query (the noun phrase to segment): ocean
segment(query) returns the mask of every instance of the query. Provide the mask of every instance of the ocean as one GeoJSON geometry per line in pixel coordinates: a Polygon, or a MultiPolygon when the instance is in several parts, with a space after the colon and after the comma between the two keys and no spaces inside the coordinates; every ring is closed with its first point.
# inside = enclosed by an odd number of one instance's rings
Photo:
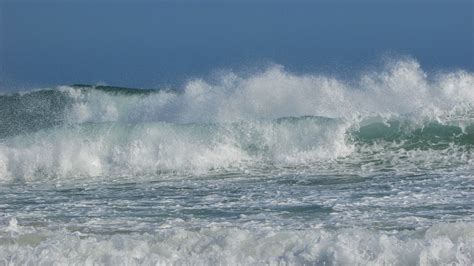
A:
{"type": "Polygon", "coordinates": [[[415,59],[401,58],[348,78],[319,73],[294,73],[277,64],[245,73],[224,71],[211,78],[192,78],[179,87],[165,87],[152,90],[83,85],[63,86],[0,94],[0,265],[289,265],[473,265],[474,258],[474,73],[464,70],[425,70],[415,59]]]}

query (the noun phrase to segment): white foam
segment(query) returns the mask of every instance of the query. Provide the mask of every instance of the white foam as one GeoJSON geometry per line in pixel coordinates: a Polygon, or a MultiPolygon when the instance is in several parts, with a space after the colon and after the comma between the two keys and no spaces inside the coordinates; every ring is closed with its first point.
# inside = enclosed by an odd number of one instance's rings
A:
{"type": "Polygon", "coordinates": [[[289,264],[294,265],[451,265],[471,265],[474,261],[474,225],[469,223],[435,225],[427,230],[392,232],[375,231],[357,228],[336,230],[310,229],[300,231],[274,230],[268,228],[248,229],[213,227],[197,230],[175,229],[159,231],[153,234],[141,234],[102,236],[82,236],[78,233],[44,231],[33,233],[24,233],[12,238],[4,237],[0,248],[0,256],[5,264],[25,264],[32,262],[39,264],[66,264],[145,265],[260,265],[264,264],[273,265],[289,264]]]}
{"type": "Polygon", "coordinates": [[[194,125],[179,125],[164,123],[144,123],[136,125],[102,124],[42,131],[25,136],[21,135],[7,140],[0,147],[2,177],[7,180],[18,179],[28,181],[53,177],[67,178],[86,176],[92,177],[122,175],[149,174],[164,171],[193,172],[197,174],[208,170],[251,165],[255,163],[268,161],[274,163],[293,164],[333,158],[349,154],[353,148],[345,140],[346,124],[334,121],[330,123],[319,122],[312,118],[295,121],[271,122],[259,122],[217,125],[208,124],[194,125]]]}

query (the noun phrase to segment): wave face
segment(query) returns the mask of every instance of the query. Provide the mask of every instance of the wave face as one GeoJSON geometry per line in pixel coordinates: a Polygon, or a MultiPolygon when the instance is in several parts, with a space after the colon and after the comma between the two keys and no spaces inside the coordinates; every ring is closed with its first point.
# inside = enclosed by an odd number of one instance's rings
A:
{"type": "Polygon", "coordinates": [[[263,264],[334,265],[403,265],[472,264],[474,259],[474,211],[474,74],[464,71],[427,73],[413,59],[389,61],[383,68],[364,72],[351,81],[318,74],[296,75],[277,65],[252,74],[223,73],[211,80],[194,79],[177,89],[143,90],[98,86],[77,85],[0,95],[0,249],[0,263],[25,264],[36,262],[47,264],[164,264],[259,265],[263,264]]]}

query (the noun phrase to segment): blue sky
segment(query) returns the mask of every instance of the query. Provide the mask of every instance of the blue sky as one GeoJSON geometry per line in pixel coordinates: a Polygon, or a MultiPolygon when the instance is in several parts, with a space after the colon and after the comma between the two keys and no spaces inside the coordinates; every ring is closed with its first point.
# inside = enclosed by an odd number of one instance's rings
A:
{"type": "Polygon", "coordinates": [[[105,83],[118,86],[149,87],[173,86],[194,77],[202,77],[221,69],[233,69],[241,71],[263,66],[271,62],[281,64],[293,72],[326,72],[338,74],[349,74],[370,65],[380,57],[406,55],[414,57],[427,69],[448,69],[459,68],[474,71],[474,46],[473,1],[379,1],[255,2],[228,1],[224,3],[195,1],[169,2],[81,2],[75,1],[63,2],[25,1],[17,2],[0,2],[0,87],[4,89],[31,87],[41,87],[77,83],[105,83]]]}

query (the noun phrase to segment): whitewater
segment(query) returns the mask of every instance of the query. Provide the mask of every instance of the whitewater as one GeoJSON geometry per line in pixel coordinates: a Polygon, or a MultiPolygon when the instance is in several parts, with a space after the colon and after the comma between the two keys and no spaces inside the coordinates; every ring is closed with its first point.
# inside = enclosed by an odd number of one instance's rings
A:
{"type": "Polygon", "coordinates": [[[370,68],[350,78],[315,73],[301,74],[289,72],[281,65],[272,65],[258,71],[243,73],[223,71],[207,79],[192,78],[179,88],[137,89],[82,85],[63,86],[0,94],[0,265],[21,264],[56,265],[70,264],[143,265],[473,265],[474,258],[474,74],[464,70],[424,70],[416,60],[409,58],[387,60],[382,66],[370,68]]]}

